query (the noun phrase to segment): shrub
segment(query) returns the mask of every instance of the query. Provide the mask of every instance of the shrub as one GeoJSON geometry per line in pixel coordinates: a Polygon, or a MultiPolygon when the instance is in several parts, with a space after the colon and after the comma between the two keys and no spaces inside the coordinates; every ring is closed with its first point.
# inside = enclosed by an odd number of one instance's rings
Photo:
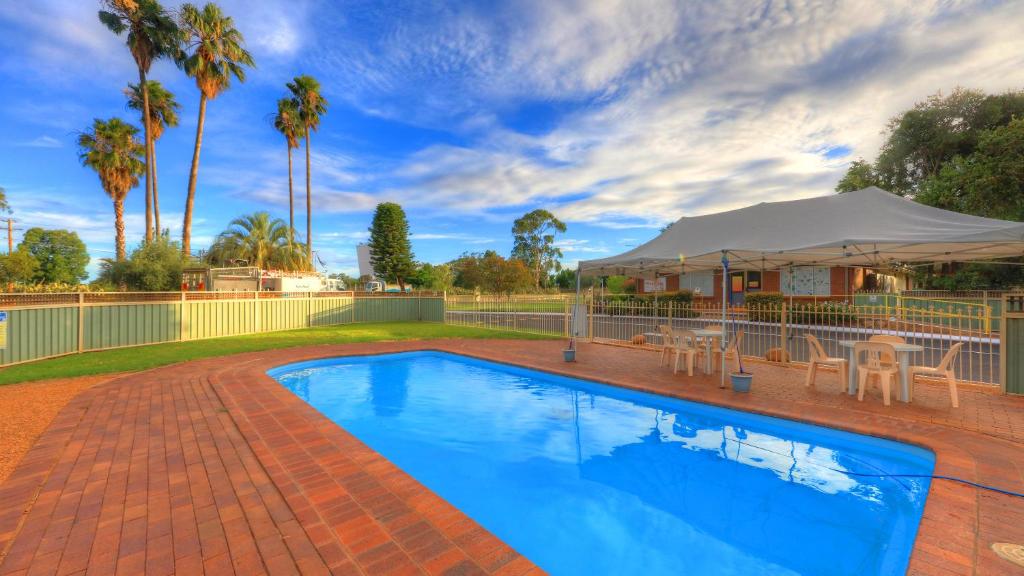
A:
{"type": "Polygon", "coordinates": [[[784,301],[784,297],[782,293],[778,292],[760,292],[747,294],[745,298],[745,305],[748,311],[748,317],[750,321],[765,322],[779,322],[781,318],[781,311],[784,301]]]}
{"type": "Polygon", "coordinates": [[[854,323],[857,317],[854,305],[841,302],[824,301],[816,303],[796,304],[788,311],[788,319],[789,323],[828,325],[846,325],[854,323]]]}
{"type": "Polygon", "coordinates": [[[606,295],[603,299],[594,299],[594,312],[598,314],[620,315],[657,316],[668,316],[670,309],[673,317],[694,317],[698,315],[692,308],[693,292],[686,290],[676,292],[662,293],[657,295],[617,294],[606,295]]]}

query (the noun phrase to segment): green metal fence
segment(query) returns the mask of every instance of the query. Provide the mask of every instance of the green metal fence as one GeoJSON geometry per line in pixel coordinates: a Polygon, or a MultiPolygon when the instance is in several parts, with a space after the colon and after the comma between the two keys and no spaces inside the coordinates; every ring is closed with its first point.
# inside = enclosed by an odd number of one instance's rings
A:
{"type": "Polygon", "coordinates": [[[1004,297],[1003,308],[1005,325],[1003,335],[1006,350],[1012,352],[1003,355],[1002,376],[1002,381],[1005,392],[1015,394],[1024,394],[1024,353],[1020,352],[1024,350],[1024,293],[1018,294],[1009,294],[1004,297]]]}
{"type": "Polygon", "coordinates": [[[167,342],[198,340],[228,336],[364,322],[413,321],[444,322],[444,297],[433,294],[365,295],[348,292],[318,293],[238,293],[156,293],[0,294],[0,317],[6,312],[6,322],[0,322],[6,342],[0,349],[0,366],[75,353],[167,342]]]}

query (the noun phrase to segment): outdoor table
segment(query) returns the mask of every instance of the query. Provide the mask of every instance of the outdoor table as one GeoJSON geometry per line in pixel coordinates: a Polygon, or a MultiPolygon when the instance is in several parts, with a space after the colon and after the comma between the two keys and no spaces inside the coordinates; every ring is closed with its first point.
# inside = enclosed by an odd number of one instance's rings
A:
{"type": "MultiPolygon", "coordinates": [[[[908,403],[910,395],[909,393],[910,381],[909,373],[910,353],[923,351],[924,347],[916,344],[900,343],[886,343],[892,345],[897,354],[899,374],[899,387],[897,391],[897,400],[908,403]]],[[[856,393],[857,385],[857,360],[855,350],[855,344],[862,341],[854,340],[840,340],[839,344],[849,350],[849,362],[848,393],[852,395],[856,393]]]]}
{"type": "Polygon", "coordinates": [[[712,364],[713,360],[712,347],[714,338],[719,338],[723,337],[723,330],[705,329],[697,329],[691,331],[697,336],[702,339],[705,347],[705,362],[704,373],[709,374],[713,373],[713,368],[712,364]]]}

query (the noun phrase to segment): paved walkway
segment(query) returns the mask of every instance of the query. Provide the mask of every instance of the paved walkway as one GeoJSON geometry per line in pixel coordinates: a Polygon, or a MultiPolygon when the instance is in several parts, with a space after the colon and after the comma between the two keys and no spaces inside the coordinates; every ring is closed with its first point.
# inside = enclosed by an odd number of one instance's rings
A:
{"type": "MultiPolygon", "coordinates": [[[[822,373],[817,390],[802,387],[802,371],[762,364],[751,366],[757,374],[753,393],[744,396],[717,388],[717,378],[676,376],[659,367],[654,353],[610,346],[582,345],[576,365],[560,362],[560,342],[444,340],[437,341],[325,346],[263,352],[199,361],[122,377],[83,392],[63,409],[0,490],[0,574],[293,574],[528,574],[540,571],[505,544],[266,376],[265,369],[283,363],[325,356],[430,348],[468,354],[751,411],[804,420],[920,444],[937,452],[937,472],[1024,492],[1024,400],[964,389],[959,410],[950,410],[944,388],[925,384],[915,387],[915,405],[883,407],[876,392],[860,404],[841,391],[834,374],[822,373]]],[[[999,541],[1024,543],[1024,501],[945,481],[934,481],[911,561],[912,574],[1024,574],[1024,570],[997,557],[988,546],[999,541]]]]}

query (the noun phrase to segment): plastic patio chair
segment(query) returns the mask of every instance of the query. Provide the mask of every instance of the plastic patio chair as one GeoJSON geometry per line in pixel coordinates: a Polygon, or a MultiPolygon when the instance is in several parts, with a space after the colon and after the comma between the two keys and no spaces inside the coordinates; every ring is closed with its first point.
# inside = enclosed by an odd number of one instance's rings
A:
{"type": "Polygon", "coordinates": [[[673,330],[671,334],[673,341],[673,349],[674,353],[673,372],[674,374],[678,372],[680,359],[685,360],[685,365],[688,376],[693,376],[696,356],[697,351],[695,347],[697,337],[691,330],[673,330]]]}
{"type": "Polygon", "coordinates": [[[854,347],[855,356],[857,363],[858,387],[858,400],[862,401],[869,376],[878,375],[882,389],[884,405],[889,406],[892,386],[898,381],[898,369],[895,363],[887,364],[882,359],[887,355],[895,359],[895,350],[890,342],[857,342],[854,347]]]}
{"type": "Polygon", "coordinates": [[[836,357],[829,357],[818,339],[812,334],[805,334],[806,338],[809,344],[809,349],[810,355],[805,383],[805,387],[809,387],[815,383],[818,366],[824,366],[836,368],[839,372],[841,385],[843,389],[847,389],[849,376],[848,369],[849,363],[846,358],[836,357]]]}
{"type": "MultiPolygon", "coordinates": [[[[894,344],[905,344],[906,340],[900,336],[884,334],[878,334],[870,337],[868,341],[871,342],[880,342],[894,344]]],[[[883,364],[897,366],[897,358],[894,356],[887,356],[882,358],[883,364]]]]}
{"type": "Polygon", "coordinates": [[[674,349],[674,336],[672,333],[672,329],[667,325],[661,324],[663,325],[658,325],[658,331],[662,340],[661,348],[660,365],[663,366],[667,364],[674,349]]]}
{"type": "Polygon", "coordinates": [[[946,353],[941,360],[938,366],[934,367],[922,366],[912,366],[909,368],[910,390],[910,395],[912,400],[912,393],[915,376],[920,375],[946,379],[948,383],[952,408],[958,408],[958,394],[957,387],[958,383],[954,372],[952,369],[952,363],[960,351],[963,344],[958,342],[953,345],[946,353]]]}

